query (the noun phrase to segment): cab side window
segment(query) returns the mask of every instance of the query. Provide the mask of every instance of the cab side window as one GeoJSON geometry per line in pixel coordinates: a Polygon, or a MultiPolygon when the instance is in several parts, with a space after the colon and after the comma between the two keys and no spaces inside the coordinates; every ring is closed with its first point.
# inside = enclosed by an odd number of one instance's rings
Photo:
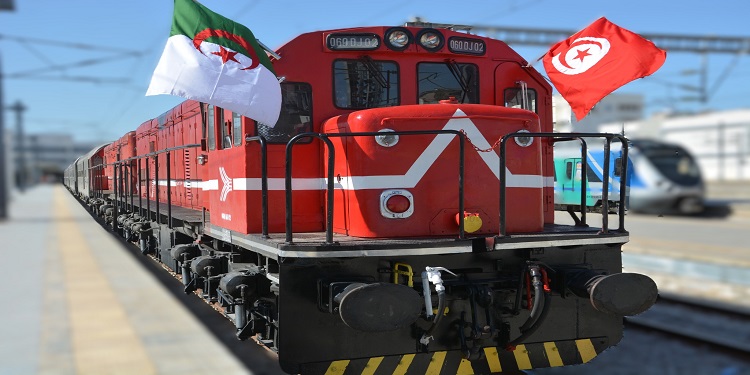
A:
{"type": "Polygon", "coordinates": [[[234,146],[238,146],[242,144],[243,135],[242,130],[242,115],[233,112],[232,117],[232,122],[233,126],[232,131],[234,146]]]}
{"type": "Polygon", "coordinates": [[[209,104],[206,110],[206,129],[207,141],[209,150],[216,150],[215,125],[215,119],[214,115],[215,110],[214,106],[209,104]]]}
{"type": "MultiPolygon", "coordinates": [[[[269,143],[284,144],[288,142],[291,138],[298,134],[312,131],[312,86],[306,83],[284,82],[281,86],[282,102],[280,115],[279,119],[274,127],[256,122],[256,134],[265,138],[269,143]]],[[[299,141],[307,143],[312,141],[312,139],[308,139],[299,141]]]]}
{"type": "Polygon", "coordinates": [[[230,126],[229,122],[226,122],[224,116],[224,109],[217,107],[217,125],[220,130],[221,149],[226,149],[232,147],[232,143],[230,126]]]}
{"type": "Polygon", "coordinates": [[[536,113],[537,111],[537,94],[535,90],[531,89],[526,89],[526,97],[524,101],[523,90],[519,88],[509,88],[504,90],[504,103],[505,107],[526,109],[536,113]]]}

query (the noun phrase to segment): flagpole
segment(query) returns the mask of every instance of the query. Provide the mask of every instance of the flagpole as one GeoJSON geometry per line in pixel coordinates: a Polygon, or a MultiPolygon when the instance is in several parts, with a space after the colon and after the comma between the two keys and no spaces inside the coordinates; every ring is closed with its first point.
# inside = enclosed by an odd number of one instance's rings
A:
{"type": "Polygon", "coordinates": [[[271,49],[259,40],[257,38],[256,41],[258,44],[260,46],[268,53],[277,60],[281,60],[281,56],[277,54],[274,50],[271,49]]]}

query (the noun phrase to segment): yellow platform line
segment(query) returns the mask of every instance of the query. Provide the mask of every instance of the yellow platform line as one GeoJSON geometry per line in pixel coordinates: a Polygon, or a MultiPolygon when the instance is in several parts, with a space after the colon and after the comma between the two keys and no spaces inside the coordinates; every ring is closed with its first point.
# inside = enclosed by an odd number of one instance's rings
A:
{"type": "Polygon", "coordinates": [[[126,312],[114,293],[108,280],[100,269],[75,219],[70,206],[71,200],[67,198],[63,189],[55,189],[54,198],[54,208],[57,218],[55,227],[63,270],[71,337],[71,345],[77,374],[156,374],[155,367],[129,321],[126,312]]]}
{"type": "Polygon", "coordinates": [[[38,374],[75,374],[75,369],[70,344],[70,334],[68,322],[68,311],[66,303],[66,297],[63,271],[60,266],[61,260],[58,248],[59,241],[56,236],[56,231],[50,231],[45,246],[46,251],[44,264],[43,303],[41,318],[39,365],[38,374]]]}

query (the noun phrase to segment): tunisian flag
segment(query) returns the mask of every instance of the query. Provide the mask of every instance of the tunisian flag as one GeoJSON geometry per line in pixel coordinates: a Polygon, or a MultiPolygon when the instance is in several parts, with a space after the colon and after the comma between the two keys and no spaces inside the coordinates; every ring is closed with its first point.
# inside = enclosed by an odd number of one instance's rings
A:
{"type": "Polygon", "coordinates": [[[629,82],[652,74],[662,66],[666,58],[666,51],[658,48],[650,41],[632,32],[614,24],[602,17],[569,38],[554,45],[543,57],[543,64],[548,75],[555,87],[569,104],[578,120],[586,116],[593,106],[610,93],[629,82]]]}

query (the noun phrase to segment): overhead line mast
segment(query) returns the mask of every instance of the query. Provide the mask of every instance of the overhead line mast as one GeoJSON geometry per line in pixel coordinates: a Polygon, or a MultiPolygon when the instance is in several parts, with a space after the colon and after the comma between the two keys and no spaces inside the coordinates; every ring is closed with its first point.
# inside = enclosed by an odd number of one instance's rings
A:
{"type": "MultiPolygon", "coordinates": [[[[443,28],[474,33],[481,33],[486,36],[501,40],[508,44],[519,44],[544,46],[548,47],[575,34],[578,31],[572,30],[529,28],[506,27],[482,25],[462,25],[424,22],[418,19],[414,22],[406,22],[406,26],[443,28]]],[[[750,36],[705,36],[670,34],[642,33],[641,36],[652,41],[661,48],[669,51],[682,52],[713,53],[725,53],[736,54],[750,52],[750,36]]]]}
{"type": "MultiPolygon", "coordinates": [[[[693,92],[697,92],[697,96],[684,98],[681,100],[708,102],[710,95],[707,79],[708,64],[706,54],[711,53],[734,54],[736,58],[727,66],[711,88],[711,91],[716,91],[736,65],[739,57],[750,52],[750,36],[706,36],[671,34],[645,33],[639,35],[650,40],[660,48],[672,52],[678,52],[699,53],[703,55],[699,72],[700,78],[698,86],[681,85],[680,87],[693,92]]],[[[493,38],[501,40],[510,45],[525,45],[549,47],[569,37],[577,32],[573,30],[549,29],[495,26],[483,25],[463,25],[425,22],[418,17],[413,21],[407,22],[405,26],[443,28],[474,34],[481,34],[493,38]]]]}

